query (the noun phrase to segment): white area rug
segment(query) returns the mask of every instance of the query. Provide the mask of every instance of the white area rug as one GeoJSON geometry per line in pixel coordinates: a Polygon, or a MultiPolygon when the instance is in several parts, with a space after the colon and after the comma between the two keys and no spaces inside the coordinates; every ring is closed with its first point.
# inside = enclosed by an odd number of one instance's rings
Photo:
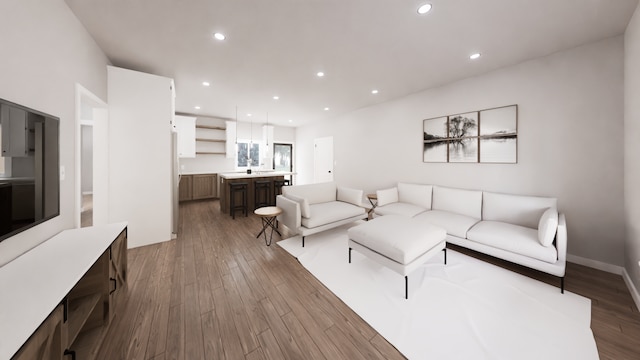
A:
{"type": "Polygon", "coordinates": [[[590,326],[590,299],[567,292],[561,294],[559,288],[549,285],[453,251],[448,249],[448,265],[443,265],[443,256],[436,256],[409,276],[409,300],[404,300],[404,277],[380,265],[354,250],[352,254],[352,264],[348,263],[347,226],[306,237],[304,249],[298,236],[281,241],[277,244],[290,253],[320,281],[409,359],[533,359],[537,360],[546,359],[598,359],[598,353],[590,326]]]}

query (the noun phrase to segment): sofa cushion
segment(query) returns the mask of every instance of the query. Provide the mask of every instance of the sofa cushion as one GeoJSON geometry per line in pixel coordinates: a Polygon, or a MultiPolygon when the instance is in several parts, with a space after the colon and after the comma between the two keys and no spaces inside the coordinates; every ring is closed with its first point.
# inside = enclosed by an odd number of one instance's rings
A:
{"type": "Polygon", "coordinates": [[[383,206],[392,203],[398,202],[398,191],[397,187],[395,187],[388,189],[378,190],[376,191],[377,199],[377,205],[379,206],[383,206]]]}
{"type": "Polygon", "coordinates": [[[403,183],[398,183],[397,187],[398,191],[398,201],[402,203],[406,203],[416,205],[423,208],[427,210],[431,210],[432,196],[432,186],[430,185],[413,184],[403,183]]]}
{"type": "Polygon", "coordinates": [[[377,206],[374,210],[375,215],[398,215],[406,217],[412,217],[427,210],[425,208],[415,205],[407,203],[401,202],[396,202],[381,206],[377,206]]]}
{"type": "Polygon", "coordinates": [[[557,208],[557,199],[548,197],[542,197],[504,194],[488,192],[484,192],[483,197],[482,216],[482,220],[497,221],[524,226],[534,229],[538,228],[539,220],[544,212],[549,208],[557,208]]]}
{"type": "Polygon", "coordinates": [[[301,224],[307,228],[312,228],[338,221],[344,220],[348,218],[360,215],[363,215],[363,219],[366,213],[365,209],[345,202],[337,201],[328,202],[310,205],[312,217],[308,218],[302,218],[301,224]]]}
{"type": "Polygon", "coordinates": [[[358,206],[362,206],[363,192],[362,190],[351,189],[342,187],[337,187],[337,200],[349,203],[358,206]]]}
{"type": "Polygon", "coordinates": [[[435,225],[444,228],[448,234],[462,238],[467,238],[467,231],[480,221],[478,219],[467,216],[440,210],[430,210],[422,213],[416,216],[415,219],[435,225]]]}
{"type": "Polygon", "coordinates": [[[468,231],[467,236],[468,240],[473,241],[539,260],[550,263],[555,263],[557,260],[557,253],[556,248],[552,246],[548,247],[542,246],[538,240],[537,230],[522,226],[507,223],[492,221],[481,221],[468,231]]]}
{"type": "Polygon", "coordinates": [[[299,203],[302,217],[307,218],[311,217],[311,214],[310,205],[307,199],[296,196],[292,194],[287,194],[286,197],[291,200],[296,202],[299,203]]]}
{"type": "Polygon", "coordinates": [[[540,243],[544,246],[548,247],[552,245],[557,230],[558,224],[558,211],[554,208],[549,208],[544,212],[539,221],[538,230],[538,239],[540,243]]]}
{"type": "Polygon", "coordinates": [[[470,217],[480,220],[482,212],[482,191],[458,189],[435,186],[433,188],[433,199],[432,210],[440,210],[470,217]]]}
{"type": "Polygon", "coordinates": [[[288,196],[289,194],[307,199],[310,205],[314,204],[327,202],[336,200],[337,192],[337,187],[335,182],[326,182],[324,183],[319,183],[302,185],[288,186],[282,187],[283,195],[288,196]]]}

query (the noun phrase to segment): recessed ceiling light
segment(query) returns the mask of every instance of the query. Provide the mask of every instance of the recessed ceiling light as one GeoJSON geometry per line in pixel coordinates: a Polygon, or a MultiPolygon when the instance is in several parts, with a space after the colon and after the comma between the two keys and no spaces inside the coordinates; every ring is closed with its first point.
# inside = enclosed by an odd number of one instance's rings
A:
{"type": "Polygon", "coordinates": [[[378,94],[378,90],[376,89],[375,89],[370,92],[373,94],[378,94]]]}
{"type": "Polygon", "coordinates": [[[212,36],[214,36],[214,38],[221,41],[226,39],[226,36],[224,34],[220,33],[216,33],[212,36]]]}
{"type": "Polygon", "coordinates": [[[210,86],[210,83],[206,81],[203,81],[202,84],[203,86],[208,87],[210,86]]]}
{"type": "Polygon", "coordinates": [[[325,111],[329,111],[331,109],[329,107],[325,107],[324,109],[325,111]]]}
{"type": "Polygon", "coordinates": [[[325,73],[324,75],[324,72],[318,72],[317,75],[319,77],[324,77],[325,73]]]}
{"type": "Polygon", "coordinates": [[[274,101],[275,100],[279,100],[279,96],[275,95],[277,96],[273,96],[274,101]]]}
{"type": "Polygon", "coordinates": [[[475,53],[471,55],[470,54],[469,59],[473,60],[477,59],[482,55],[479,53],[475,53]]]}
{"type": "Polygon", "coordinates": [[[429,12],[432,8],[432,5],[430,4],[422,4],[417,10],[418,13],[421,14],[425,14],[429,12]]]}
{"type": "Polygon", "coordinates": [[[247,116],[250,117],[253,115],[251,113],[247,113],[247,116]]]}
{"type": "Polygon", "coordinates": [[[289,119],[288,122],[291,123],[294,121],[291,119],[289,119]]]}
{"type": "Polygon", "coordinates": [[[202,107],[198,106],[193,107],[197,110],[202,109],[200,108],[202,107]]]}

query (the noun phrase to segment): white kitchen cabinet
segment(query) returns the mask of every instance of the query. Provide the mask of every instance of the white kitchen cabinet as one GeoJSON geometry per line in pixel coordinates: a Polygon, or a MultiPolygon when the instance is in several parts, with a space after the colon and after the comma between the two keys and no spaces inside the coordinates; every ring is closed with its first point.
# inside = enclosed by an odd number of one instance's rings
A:
{"type": "Polygon", "coordinates": [[[196,158],[196,118],[186,116],[176,115],[174,119],[175,121],[175,126],[177,134],[177,138],[178,158],[196,158]]]}
{"type": "Polygon", "coordinates": [[[24,157],[29,156],[29,132],[27,112],[24,110],[16,107],[5,105],[0,105],[0,121],[2,128],[2,157],[24,157]]]}

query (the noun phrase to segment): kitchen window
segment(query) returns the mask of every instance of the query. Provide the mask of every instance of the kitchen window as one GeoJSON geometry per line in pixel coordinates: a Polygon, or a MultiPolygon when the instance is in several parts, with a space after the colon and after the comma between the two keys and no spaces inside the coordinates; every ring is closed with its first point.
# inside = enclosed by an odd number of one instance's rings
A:
{"type": "Polygon", "coordinates": [[[236,146],[237,152],[236,160],[237,158],[236,167],[238,169],[246,169],[250,167],[258,167],[260,164],[260,143],[256,142],[246,141],[242,141],[238,140],[237,147],[236,146]]]}

